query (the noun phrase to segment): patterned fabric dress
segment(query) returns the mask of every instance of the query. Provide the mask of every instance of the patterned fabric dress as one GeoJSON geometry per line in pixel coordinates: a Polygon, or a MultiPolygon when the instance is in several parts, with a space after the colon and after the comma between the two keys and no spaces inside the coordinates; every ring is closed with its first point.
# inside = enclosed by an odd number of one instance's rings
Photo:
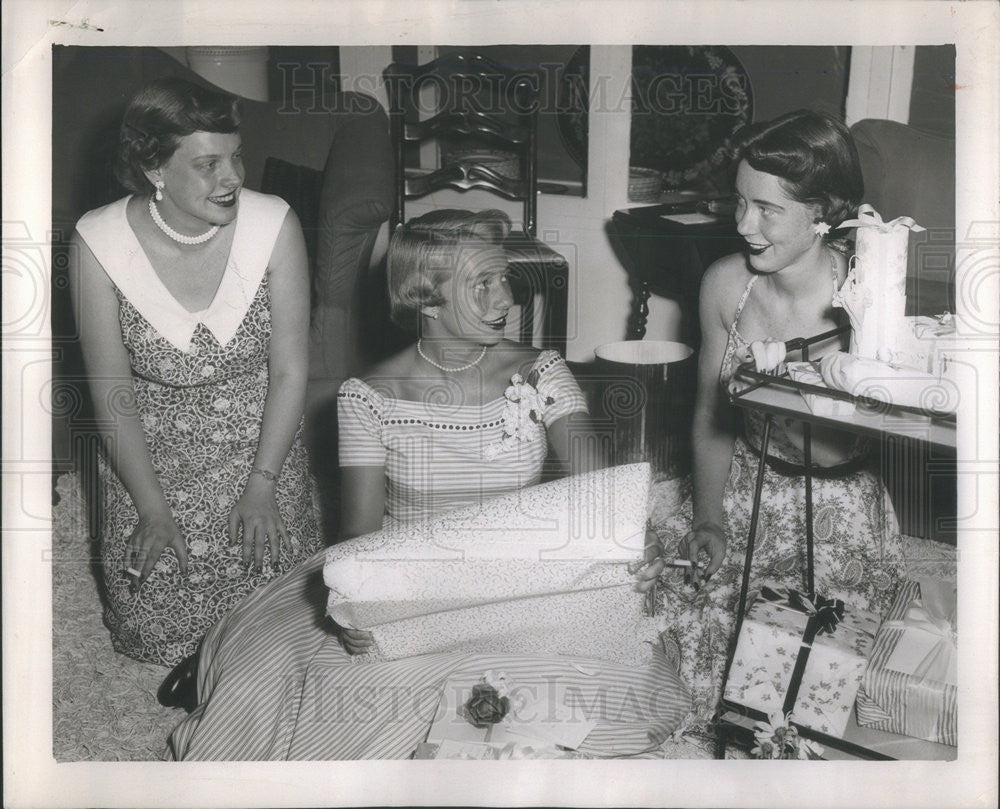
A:
{"type": "Polygon", "coordinates": [[[113,283],[120,303],[119,316],[122,338],[131,360],[136,407],[145,433],[153,467],[187,547],[189,572],[182,578],[173,551],[165,552],[136,596],[131,595],[124,575],[126,543],[139,520],[129,493],[103,457],[100,461],[103,501],[101,553],[107,599],[105,618],[117,651],[141,660],[171,665],[194,652],[208,628],[249,593],[322,547],[313,510],[306,454],[297,435],[276,485],[276,501],[293,546],[274,568],[266,551],[263,573],[250,572],[241,561],[241,548],[228,543],[228,516],[247,481],[257,447],[268,382],[267,365],[271,318],[266,265],[288,208],[283,201],[243,189],[231,252],[218,292],[207,310],[190,314],[170,295],[150,264],[126,218],[127,198],[86,214],[77,228],[113,283]]]}
{"type": "MultiPolygon", "coordinates": [[[[325,614],[328,591],[323,582],[325,551],[249,598],[221,621],[205,639],[199,663],[199,706],[176,728],[170,739],[170,756],[188,760],[361,759],[409,757],[427,733],[447,678],[502,668],[520,683],[544,682],[554,677],[579,688],[581,695],[602,714],[584,749],[592,756],[649,755],[688,710],[687,693],[663,654],[650,666],[635,667],[588,659],[444,652],[385,662],[361,663],[342,649],[325,614]]],[[[586,410],[582,394],[562,360],[553,352],[542,352],[535,364],[538,390],[553,398],[522,441],[508,442],[495,458],[488,448],[504,439],[504,398],[475,407],[405,402],[388,398],[356,379],[345,381],[340,395],[341,463],[387,466],[387,521],[407,521],[517,489],[538,481],[546,451],[545,426],[561,415],[586,410]],[[480,482],[498,481],[484,492],[476,488],[480,482]]]]}
{"type": "MultiPolygon", "coordinates": [[[[724,499],[728,544],[724,564],[698,592],[684,582],[683,572],[670,569],[661,576],[662,613],[665,617],[671,657],[677,659],[682,676],[692,690],[696,710],[688,729],[704,732],[721,696],[721,681],[734,624],[745,558],[764,418],[758,411],[744,411],[744,434],[737,437],[724,499]]],[[[887,609],[904,574],[902,547],[893,507],[872,460],[868,441],[859,437],[853,445],[847,474],[834,478],[813,478],[814,573],[817,593],[879,613],[887,609]]],[[[765,472],[750,583],[750,598],[764,582],[801,590],[806,590],[805,485],[803,476],[783,474],[768,466],[765,472]]],[[[749,345],[736,326],[757,275],[752,277],[741,297],[730,332],[720,374],[720,385],[727,387],[740,356],[749,345]]],[[[672,517],[654,526],[669,556],[689,530],[692,522],[691,500],[687,500],[672,517]]],[[[783,419],[776,419],[770,434],[768,456],[801,467],[803,455],[785,432],[783,419]]]]}

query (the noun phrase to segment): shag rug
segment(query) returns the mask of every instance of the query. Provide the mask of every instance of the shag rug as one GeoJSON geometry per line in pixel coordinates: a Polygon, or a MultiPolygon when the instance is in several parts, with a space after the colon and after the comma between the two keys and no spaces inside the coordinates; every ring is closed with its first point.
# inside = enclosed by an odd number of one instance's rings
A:
{"type": "Polygon", "coordinates": [[[55,483],[58,500],[53,509],[53,753],[57,762],[162,760],[170,731],[185,715],[184,710],[163,708],[156,700],[156,691],[169,670],[156,664],[139,662],[115,652],[103,620],[95,564],[99,557],[88,536],[85,506],[75,474],[65,474],[55,483]]]}
{"type": "MultiPolygon", "coordinates": [[[[61,475],[56,484],[57,500],[53,508],[53,752],[57,762],[162,760],[170,731],[185,715],[182,710],[162,708],[156,700],[156,690],[169,670],[158,665],[139,662],[115,652],[103,620],[95,563],[99,557],[88,535],[85,506],[76,474],[61,475]]],[[[928,575],[954,579],[956,559],[954,546],[904,536],[907,576],[928,575]]],[[[664,741],[658,757],[673,759],[712,758],[708,739],[681,737],[664,741]]]]}

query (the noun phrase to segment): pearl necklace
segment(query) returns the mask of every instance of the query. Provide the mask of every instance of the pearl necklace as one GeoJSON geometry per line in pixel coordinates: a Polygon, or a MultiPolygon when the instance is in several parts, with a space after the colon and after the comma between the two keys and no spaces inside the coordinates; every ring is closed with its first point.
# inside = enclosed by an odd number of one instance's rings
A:
{"type": "Polygon", "coordinates": [[[208,231],[198,236],[187,236],[177,232],[168,225],[161,216],[155,204],[153,197],[151,195],[148,206],[150,214],[154,222],[161,231],[170,238],[175,241],[182,244],[192,245],[204,243],[213,237],[221,228],[217,225],[212,226],[208,231]]]}
{"type": "Polygon", "coordinates": [[[423,351],[421,345],[421,339],[418,338],[416,346],[419,356],[430,364],[447,373],[454,373],[466,370],[476,365],[481,362],[485,355],[487,347],[484,345],[480,354],[474,361],[460,367],[450,368],[440,364],[426,355],[423,351]]]}

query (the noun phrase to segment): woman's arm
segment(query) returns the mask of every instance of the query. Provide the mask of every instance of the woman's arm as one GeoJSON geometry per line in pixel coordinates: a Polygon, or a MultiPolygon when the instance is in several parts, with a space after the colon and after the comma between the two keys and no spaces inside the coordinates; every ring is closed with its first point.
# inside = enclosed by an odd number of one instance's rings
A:
{"type": "MultiPolygon", "coordinates": [[[[341,482],[341,519],[340,540],[348,539],[375,531],[382,527],[385,499],[385,466],[342,466],[340,470],[341,482]]],[[[339,641],[349,654],[363,654],[373,645],[374,639],[368,631],[349,629],[335,625],[339,641]]]]}
{"type": "Polygon", "coordinates": [[[152,464],[144,432],[136,410],[134,389],[128,352],[122,342],[119,321],[119,302],[111,281],[83,238],[74,232],[70,248],[69,272],[76,309],[75,315],[88,376],[88,382],[107,457],[127,490],[138,513],[139,522],[127,545],[124,566],[140,572],[133,587],[144,581],[166,547],[174,549],[182,574],[188,570],[185,541],[175,523],[152,464]]]}
{"type": "Polygon", "coordinates": [[[703,572],[704,577],[713,574],[721,565],[725,555],[726,540],[723,499],[734,450],[736,423],[731,406],[723,398],[719,389],[719,375],[728,339],[728,328],[724,314],[729,308],[735,273],[727,268],[724,259],[706,271],[700,296],[700,318],[702,326],[702,341],[698,364],[698,383],[692,429],[694,494],[692,531],[687,538],[689,559],[696,562],[703,549],[710,555],[710,562],[703,572]]]}
{"type": "Polygon", "coordinates": [[[589,416],[583,412],[577,412],[559,418],[552,422],[548,428],[548,438],[553,454],[569,471],[572,476],[604,468],[607,464],[606,453],[598,435],[593,431],[589,416]]]}
{"type": "MultiPolygon", "coordinates": [[[[541,376],[533,370],[527,374],[528,383],[535,387],[543,399],[550,399],[541,416],[546,429],[548,443],[554,456],[572,476],[601,469],[607,466],[606,445],[594,431],[592,421],[587,410],[587,402],[578,382],[564,360],[546,361],[541,376]]],[[[536,351],[533,360],[538,361],[536,351]]]]}
{"type": "Polygon", "coordinates": [[[340,539],[347,539],[381,529],[385,510],[385,466],[342,466],[340,470],[341,486],[341,506],[340,539]]]}
{"type": "Polygon", "coordinates": [[[301,420],[304,409],[308,362],[308,335],[310,312],[308,260],[300,225],[294,212],[289,208],[268,263],[268,280],[271,302],[271,331],[268,360],[268,391],[265,399],[259,440],[253,463],[255,469],[262,470],[270,474],[251,473],[243,493],[229,516],[230,540],[235,541],[242,525],[244,564],[252,558],[258,570],[262,566],[265,544],[269,545],[272,562],[276,564],[280,555],[280,540],[288,541],[286,529],[281,520],[275,500],[275,481],[268,475],[279,475],[301,420]]]}

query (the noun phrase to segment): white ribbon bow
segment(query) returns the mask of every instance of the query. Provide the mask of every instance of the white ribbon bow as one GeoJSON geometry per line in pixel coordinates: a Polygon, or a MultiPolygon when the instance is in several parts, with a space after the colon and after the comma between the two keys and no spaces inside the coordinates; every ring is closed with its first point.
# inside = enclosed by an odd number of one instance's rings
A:
{"type": "Polygon", "coordinates": [[[957,653],[953,625],[956,602],[953,589],[948,585],[928,579],[920,579],[920,597],[912,602],[901,620],[890,621],[885,624],[888,628],[923,631],[936,637],[937,641],[911,673],[920,680],[932,680],[938,682],[947,682],[954,657],[957,653]]]}
{"type": "Polygon", "coordinates": [[[881,216],[870,204],[864,203],[859,206],[857,219],[843,221],[836,229],[864,227],[876,227],[881,232],[889,232],[897,226],[906,227],[916,232],[924,231],[925,228],[917,224],[911,217],[905,216],[898,217],[888,222],[884,222],[881,216]]]}

